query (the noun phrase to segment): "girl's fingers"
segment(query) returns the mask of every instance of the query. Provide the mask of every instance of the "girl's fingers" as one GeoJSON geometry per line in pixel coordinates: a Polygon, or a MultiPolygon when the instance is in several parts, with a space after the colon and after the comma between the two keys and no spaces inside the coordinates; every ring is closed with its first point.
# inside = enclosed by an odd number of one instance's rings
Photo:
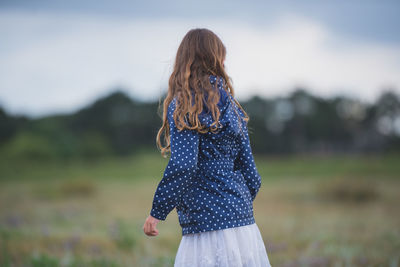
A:
{"type": "Polygon", "coordinates": [[[150,231],[150,229],[148,223],[146,223],[145,232],[146,235],[149,235],[150,231]]]}
{"type": "Polygon", "coordinates": [[[146,234],[148,234],[150,229],[149,222],[148,218],[145,222],[144,226],[144,230],[146,234]]]}
{"type": "Polygon", "coordinates": [[[154,236],[158,235],[158,230],[156,228],[156,222],[150,220],[146,220],[146,221],[143,227],[144,233],[149,236],[154,236]]]}
{"type": "Polygon", "coordinates": [[[143,228],[144,233],[147,234],[147,222],[145,222],[143,228]]]}
{"type": "Polygon", "coordinates": [[[158,234],[158,230],[156,228],[156,224],[154,223],[150,223],[150,232],[155,235],[158,234]]]}
{"type": "Polygon", "coordinates": [[[153,236],[154,235],[154,231],[152,223],[149,222],[148,225],[148,235],[153,236]]]}

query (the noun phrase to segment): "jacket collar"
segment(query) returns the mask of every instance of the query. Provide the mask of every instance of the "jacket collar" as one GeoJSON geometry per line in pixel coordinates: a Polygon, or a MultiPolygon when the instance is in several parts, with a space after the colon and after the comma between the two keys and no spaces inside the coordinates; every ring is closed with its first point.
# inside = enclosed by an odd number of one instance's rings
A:
{"type": "Polygon", "coordinates": [[[209,79],[211,84],[215,84],[217,81],[218,79],[218,84],[222,84],[224,83],[224,79],[221,77],[211,74],[210,76],[209,74],[209,79]]]}

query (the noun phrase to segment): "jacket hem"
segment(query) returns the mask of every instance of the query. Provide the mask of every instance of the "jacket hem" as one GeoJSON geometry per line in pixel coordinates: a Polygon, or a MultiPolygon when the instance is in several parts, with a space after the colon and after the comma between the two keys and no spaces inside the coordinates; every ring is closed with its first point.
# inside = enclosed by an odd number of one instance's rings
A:
{"type": "Polygon", "coordinates": [[[255,219],[254,216],[253,216],[245,218],[237,219],[236,219],[220,222],[217,224],[207,222],[191,223],[193,224],[186,226],[182,226],[181,224],[182,229],[181,233],[183,237],[183,235],[199,233],[208,231],[219,230],[236,227],[243,226],[255,223],[255,219]]]}

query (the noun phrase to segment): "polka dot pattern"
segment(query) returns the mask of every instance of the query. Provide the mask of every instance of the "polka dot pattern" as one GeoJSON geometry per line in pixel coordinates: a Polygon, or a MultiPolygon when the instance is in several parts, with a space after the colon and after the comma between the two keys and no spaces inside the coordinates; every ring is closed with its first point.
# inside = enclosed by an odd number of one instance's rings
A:
{"type": "MultiPolygon", "coordinates": [[[[220,100],[218,104],[221,114],[219,120],[221,124],[217,133],[210,132],[202,134],[194,130],[185,129],[180,132],[175,125],[173,115],[176,105],[176,98],[169,104],[167,116],[170,128],[171,148],[171,156],[155,193],[150,214],[157,219],[165,220],[168,214],[175,208],[182,228],[182,235],[248,225],[254,223],[253,202],[261,185],[261,177],[256,167],[251,148],[247,126],[243,118],[244,114],[233,100],[232,96],[223,87],[223,78],[210,75],[210,82],[220,93],[220,100]],[[238,118],[236,112],[241,115],[238,118]]],[[[199,119],[203,125],[209,126],[214,122],[210,112],[205,108],[199,116],[199,119]]]]}

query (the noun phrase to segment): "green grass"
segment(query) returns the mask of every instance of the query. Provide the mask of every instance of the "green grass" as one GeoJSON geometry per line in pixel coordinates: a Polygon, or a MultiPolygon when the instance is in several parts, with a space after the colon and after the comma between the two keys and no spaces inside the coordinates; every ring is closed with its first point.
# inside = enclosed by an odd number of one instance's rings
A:
{"type": "MultiPolygon", "coordinates": [[[[50,162],[32,161],[0,161],[0,266],[172,266],[181,236],[181,231],[175,211],[171,212],[166,221],[158,224],[160,235],[156,237],[147,237],[141,229],[150,209],[154,192],[169,159],[164,159],[156,153],[142,153],[132,157],[100,159],[95,161],[75,161],[63,162],[54,160],[50,162]]],[[[263,179],[260,191],[254,203],[256,222],[262,234],[272,266],[398,266],[400,261],[400,215],[398,211],[400,180],[399,157],[395,155],[377,156],[324,156],[268,157],[255,155],[257,166],[263,179]]]]}

